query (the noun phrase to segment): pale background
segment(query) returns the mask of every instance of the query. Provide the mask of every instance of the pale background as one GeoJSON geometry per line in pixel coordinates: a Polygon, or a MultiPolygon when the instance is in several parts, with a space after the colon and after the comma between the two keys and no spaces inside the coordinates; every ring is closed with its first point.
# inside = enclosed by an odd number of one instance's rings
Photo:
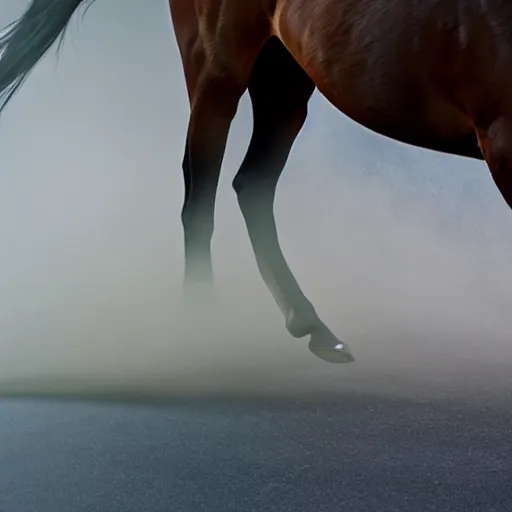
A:
{"type": "MultiPolygon", "coordinates": [[[[277,392],[342,389],[353,386],[374,392],[507,393],[511,382],[512,215],[489,177],[485,164],[409,147],[369,132],[333,109],[318,93],[313,97],[308,122],[296,145],[278,189],[276,213],[283,249],[300,283],[332,329],[351,345],[358,361],[350,366],[326,365],[309,354],[304,340],[292,340],[285,331],[281,315],[259,277],[231,183],[246,148],[251,124],[249,104],[245,96],[232,130],[219,191],[213,250],[216,276],[224,311],[213,321],[185,316],[179,306],[183,263],[180,213],[183,192],[181,163],[188,112],[184,83],[166,0],[97,0],[80,23],[75,16],[58,60],[54,49],[38,66],[0,119],[0,390],[77,391],[117,389],[174,392],[277,392]]],[[[2,27],[22,12],[26,1],[2,0],[0,20],[2,27]]]]}

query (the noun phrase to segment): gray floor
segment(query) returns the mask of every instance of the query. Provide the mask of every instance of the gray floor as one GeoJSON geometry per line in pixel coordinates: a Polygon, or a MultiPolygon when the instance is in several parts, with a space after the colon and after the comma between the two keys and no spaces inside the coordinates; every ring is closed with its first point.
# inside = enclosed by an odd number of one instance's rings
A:
{"type": "Polygon", "coordinates": [[[269,401],[193,401],[163,405],[98,404],[49,401],[0,400],[0,512],[111,512],[266,511],[287,512],[368,511],[506,512],[512,510],[512,413],[498,403],[472,406],[380,398],[350,393],[325,402],[269,401]]]}

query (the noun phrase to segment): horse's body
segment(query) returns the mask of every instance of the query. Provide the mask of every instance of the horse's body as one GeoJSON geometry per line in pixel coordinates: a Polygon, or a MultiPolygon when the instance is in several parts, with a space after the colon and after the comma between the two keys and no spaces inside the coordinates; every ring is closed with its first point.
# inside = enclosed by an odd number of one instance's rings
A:
{"type": "MultiPolygon", "coordinates": [[[[338,109],[365,127],[398,141],[451,154],[485,160],[505,200],[512,206],[512,125],[511,85],[512,67],[512,0],[170,0],[171,13],[182,61],[191,108],[184,161],[185,197],[182,214],[185,238],[186,284],[196,279],[212,281],[210,246],[216,189],[229,128],[242,95],[248,90],[253,105],[254,127],[249,149],[233,184],[236,191],[261,274],[283,312],[289,332],[298,338],[311,334],[310,349],[324,359],[340,362],[353,360],[349,350],[326,327],[300,289],[286,263],[279,246],[273,214],[275,188],[293,144],[307,116],[307,105],[315,87],[338,109]]],[[[52,44],[82,0],[33,0],[29,10],[0,42],[5,51],[0,64],[0,90],[14,91],[47,48],[52,44]]]]}

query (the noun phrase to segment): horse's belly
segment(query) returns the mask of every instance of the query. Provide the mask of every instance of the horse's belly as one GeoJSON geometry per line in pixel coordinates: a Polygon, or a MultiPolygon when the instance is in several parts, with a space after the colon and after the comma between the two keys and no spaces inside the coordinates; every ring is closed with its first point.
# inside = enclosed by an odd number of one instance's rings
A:
{"type": "Polygon", "coordinates": [[[356,90],[357,84],[347,82],[346,87],[341,82],[338,93],[319,81],[318,88],[337,109],[359,124],[375,132],[401,142],[420,147],[476,158],[481,157],[474,130],[466,116],[455,107],[439,96],[423,94],[420,90],[414,94],[407,90],[400,91],[398,84],[393,91],[382,87],[374,89],[373,94],[362,97],[356,90]]]}
{"type": "Polygon", "coordinates": [[[304,67],[311,76],[320,92],[340,111],[358,123],[378,133],[402,142],[430,149],[479,158],[479,150],[471,121],[442,91],[433,80],[419,73],[412,59],[404,59],[400,62],[390,57],[375,62],[374,66],[356,65],[354,60],[340,51],[338,64],[326,65],[320,53],[316,58],[310,53],[304,67]],[[470,145],[466,142],[460,147],[461,141],[469,141],[470,145]]]}
{"type": "MultiPolygon", "coordinates": [[[[402,142],[430,149],[477,157],[479,152],[471,123],[465,114],[449,101],[434,77],[435,73],[421,57],[421,47],[426,35],[410,31],[411,12],[406,4],[372,0],[325,0],[321,2],[309,2],[305,0],[280,0],[281,11],[276,19],[276,33],[312,79],[321,93],[339,110],[360,124],[376,132],[402,142]]],[[[435,69],[449,68],[448,56],[436,55],[435,69]]]]}

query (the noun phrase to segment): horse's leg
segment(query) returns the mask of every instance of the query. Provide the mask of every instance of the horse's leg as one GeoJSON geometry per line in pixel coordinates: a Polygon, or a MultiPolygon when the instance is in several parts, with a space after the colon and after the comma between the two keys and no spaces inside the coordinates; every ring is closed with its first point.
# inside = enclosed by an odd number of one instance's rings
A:
{"type": "Polygon", "coordinates": [[[200,298],[213,292],[213,273],[211,255],[211,240],[214,228],[214,213],[216,193],[229,130],[241,97],[247,89],[250,74],[257,56],[268,37],[270,26],[263,23],[258,2],[247,2],[245,6],[234,9],[224,9],[224,2],[213,1],[171,0],[170,5],[173,24],[181,58],[190,105],[190,113],[183,164],[185,191],[181,217],[183,226],[185,251],[185,292],[187,297],[200,298]]]}
{"type": "Polygon", "coordinates": [[[287,264],[280,248],[273,211],[276,187],[292,146],[306,119],[308,102],[314,90],[314,84],[291,56],[279,40],[274,38],[269,40],[256,61],[249,83],[249,91],[252,103],[254,121],[253,132],[248,151],[233,183],[245,221],[260,272],[265,282],[285,316],[287,328],[291,335],[298,338],[311,335],[310,348],[318,357],[333,362],[348,362],[354,359],[348,347],[340,342],[319,318],[312,305],[302,292],[287,264]]]}
{"type": "Polygon", "coordinates": [[[479,144],[494,181],[508,205],[512,208],[512,117],[499,117],[485,129],[476,129],[479,144]]]}
{"type": "Polygon", "coordinates": [[[216,192],[229,129],[236,112],[239,101],[246,88],[227,76],[220,77],[204,68],[197,80],[189,82],[191,110],[189,121],[183,167],[185,191],[181,217],[184,231],[185,259],[185,292],[187,297],[195,299],[199,298],[196,293],[200,291],[201,296],[210,295],[213,290],[213,275],[210,246],[214,228],[214,213],[216,192]]]}

